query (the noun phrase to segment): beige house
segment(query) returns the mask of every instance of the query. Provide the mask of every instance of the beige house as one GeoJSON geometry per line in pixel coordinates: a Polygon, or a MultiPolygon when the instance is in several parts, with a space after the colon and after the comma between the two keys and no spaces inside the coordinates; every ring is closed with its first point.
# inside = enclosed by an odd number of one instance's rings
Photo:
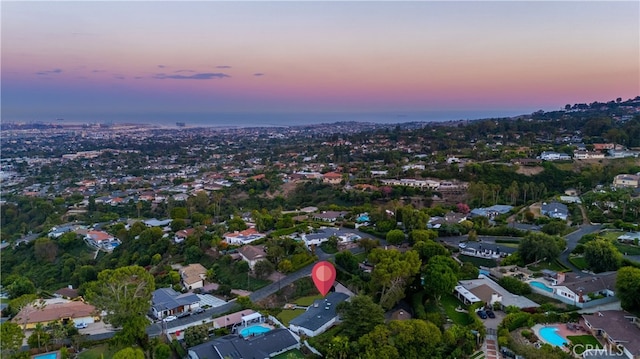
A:
{"type": "Polygon", "coordinates": [[[640,187],[640,175],[628,174],[620,174],[616,176],[615,175],[613,182],[613,186],[617,187],[637,188],[640,187]]]}
{"type": "Polygon", "coordinates": [[[246,245],[238,249],[238,253],[239,253],[242,259],[248,263],[251,270],[253,270],[256,263],[262,260],[266,260],[266,254],[265,247],[261,245],[256,246],[250,245],[246,245]]]}
{"type": "Polygon", "coordinates": [[[94,306],[80,301],[71,301],[60,299],[54,300],[39,300],[31,304],[24,307],[20,311],[11,321],[21,326],[25,329],[33,329],[39,324],[46,326],[50,323],[55,321],[59,321],[64,324],[71,322],[74,324],[84,323],[88,324],[101,320],[94,306]]]}
{"type": "Polygon", "coordinates": [[[593,314],[583,314],[582,316],[586,325],[594,336],[601,339],[608,347],[621,352],[622,355],[616,356],[621,358],[636,359],[640,358],[640,323],[637,317],[627,312],[615,310],[609,311],[600,311],[593,314]]]}
{"type": "Polygon", "coordinates": [[[180,271],[180,274],[182,279],[183,287],[188,290],[200,288],[204,287],[204,282],[206,278],[207,269],[198,263],[194,263],[182,268],[180,271]]]}

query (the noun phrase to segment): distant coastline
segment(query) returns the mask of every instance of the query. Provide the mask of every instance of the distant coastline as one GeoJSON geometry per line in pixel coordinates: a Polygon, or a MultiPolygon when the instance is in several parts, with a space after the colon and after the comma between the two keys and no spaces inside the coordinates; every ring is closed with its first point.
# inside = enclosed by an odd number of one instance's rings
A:
{"type": "MultiPolygon", "coordinates": [[[[71,114],[64,114],[64,124],[69,125],[95,124],[116,125],[128,124],[145,125],[166,128],[189,127],[223,127],[227,128],[266,127],[286,127],[336,123],[337,122],[357,122],[379,124],[398,124],[410,122],[442,122],[464,120],[474,120],[488,118],[499,118],[519,116],[527,113],[526,111],[508,110],[499,110],[493,111],[482,110],[478,111],[441,111],[419,112],[405,112],[315,113],[186,113],[182,114],[168,113],[120,114],[108,114],[92,116],[79,116],[71,114]],[[184,123],[184,126],[177,126],[178,123],[184,123]]],[[[10,116],[3,116],[3,123],[53,123],[60,124],[59,117],[39,118],[35,116],[10,116]]]]}

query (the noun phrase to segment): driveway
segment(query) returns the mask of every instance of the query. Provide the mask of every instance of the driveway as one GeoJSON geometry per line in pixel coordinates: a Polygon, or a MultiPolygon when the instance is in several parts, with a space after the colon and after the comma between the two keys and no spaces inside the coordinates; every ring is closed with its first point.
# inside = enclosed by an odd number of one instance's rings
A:
{"type": "Polygon", "coordinates": [[[593,233],[601,230],[603,226],[599,224],[595,225],[591,224],[582,225],[575,231],[569,234],[564,237],[566,241],[566,248],[560,255],[558,259],[564,265],[569,268],[574,272],[579,273],[582,275],[589,275],[579,269],[569,262],[569,254],[575,249],[578,244],[578,241],[585,235],[593,233]]]}

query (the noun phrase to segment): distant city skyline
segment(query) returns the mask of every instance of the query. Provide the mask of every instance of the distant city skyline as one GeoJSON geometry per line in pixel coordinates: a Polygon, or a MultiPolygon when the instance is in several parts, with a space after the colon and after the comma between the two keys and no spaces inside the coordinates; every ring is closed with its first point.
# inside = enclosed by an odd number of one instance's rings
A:
{"type": "Polygon", "coordinates": [[[84,121],[102,119],[127,121],[127,116],[152,117],[148,114],[283,113],[384,113],[401,115],[418,113],[469,114],[466,118],[523,114],[538,110],[558,110],[566,104],[631,98],[640,95],[640,7],[639,1],[611,2],[496,1],[444,2],[422,1],[398,2],[313,2],[301,1],[167,2],[163,1],[63,2],[2,1],[2,121],[66,119],[84,121]]]}

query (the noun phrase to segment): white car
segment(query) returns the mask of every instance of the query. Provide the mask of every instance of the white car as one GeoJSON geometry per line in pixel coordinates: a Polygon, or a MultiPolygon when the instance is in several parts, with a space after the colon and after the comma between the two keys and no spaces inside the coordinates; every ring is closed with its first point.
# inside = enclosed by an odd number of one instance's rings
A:
{"type": "Polygon", "coordinates": [[[77,323],[75,324],[75,328],[79,329],[83,329],[88,327],[87,323],[81,322],[83,323],[77,323]]]}
{"type": "Polygon", "coordinates": [[[467,247],[466,243],[462,242],[458,244],[459,248],[462,248],[463,249],[467,247]]]}
{"type": "Polygon", "coordinates": [[[175,316],[171,315],[166,317],[162,320],[165,322],[168,322],[176,320],[178,318],[175,316]]]}

